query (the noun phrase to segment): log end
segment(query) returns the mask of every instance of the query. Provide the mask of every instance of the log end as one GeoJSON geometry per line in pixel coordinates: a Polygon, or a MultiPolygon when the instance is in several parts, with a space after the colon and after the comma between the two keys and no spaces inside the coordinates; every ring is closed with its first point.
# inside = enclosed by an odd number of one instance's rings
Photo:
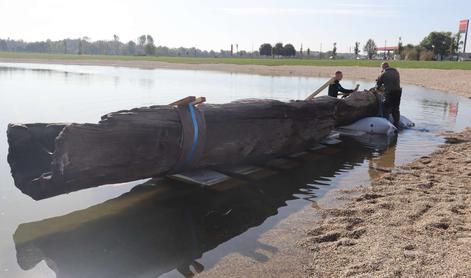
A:
{"type": "Polygon", "coordinates": [[[55,141],[57,137],[67,124],[50,124],[36,123],[34,124],[9,124],[7,130],[7,135],[9,146],[7,159],[10,166],[12,176],[16,187],[26,194],[36,200],[44,198],[43,193],[47,187],[47,183],[51,180],[46,177],[51,171],[52,152],[53,154],[55,146],[55,141]]]}

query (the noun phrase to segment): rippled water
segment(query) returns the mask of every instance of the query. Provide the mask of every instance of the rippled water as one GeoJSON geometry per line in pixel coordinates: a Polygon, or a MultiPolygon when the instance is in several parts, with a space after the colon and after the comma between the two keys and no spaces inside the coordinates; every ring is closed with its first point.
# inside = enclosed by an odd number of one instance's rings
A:
{"type": "MultiPolygon", "coordinates": [[[[401,112],[416,123],[416,128],[402,132],[388,148],[384,141],[366,139],[361,141],[341,136],[341,142],[292,161],[288,170],[265,170],[246,181],[234,181],[212,189],[202,188],[162,179],[99,187],[36,202],[24,195],[14,186],[6,159],[8,148],[6,136],[0,137],[0,222],[0,277],[82,277],[154,277],[159,275],[176,276],[214,267],[223,258],[234,251],[252,258],[257,262],[268,258],[259,258],[253,250],[262,249],[275,254],[277,247],[264,245],[258,241],[260,235],[291,214],[304,208],[334,188],[343,188],[367,182],[380,174],[374,168],[387,168],[410,161],[435,149],[443,140],[438,134],[444,131],[457,131],[469,125],[471,117],[471,101],[436,91],[405,85],[401,112]]],[[[0,127],[5,131],[9,122],[97,122],[101,115],[111,111],[156,104],[165,104],[189,95],[206,96],[209,102],[222,103],[242,98],[271,98],[281,100],[302,99],[326,80],[321,78],[281,77],[198,71],[168,70],[146,70],[108,67],[18,64],[0,64],[0,127]]],[[[344,80],[343,87],[352,87],[358,82],[362,88],[373,87],[373,82],[344,80]]]]}

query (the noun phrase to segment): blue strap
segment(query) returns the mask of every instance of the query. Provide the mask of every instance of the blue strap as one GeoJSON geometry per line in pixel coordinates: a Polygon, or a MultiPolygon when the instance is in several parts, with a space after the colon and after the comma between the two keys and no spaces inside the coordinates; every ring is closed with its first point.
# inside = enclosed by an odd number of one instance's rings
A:
{"type": "Polygon", "coordinates": [[[199,130],[198,123],[197,121],[195,112],[194,107],[192,104],[188,104],[188,107],[190,112],[194,130],[193,143],[190,152],[187,157],[185,161],[185,164],[189,163],[192,161],[198,142],[198,136],[199,130]]]}

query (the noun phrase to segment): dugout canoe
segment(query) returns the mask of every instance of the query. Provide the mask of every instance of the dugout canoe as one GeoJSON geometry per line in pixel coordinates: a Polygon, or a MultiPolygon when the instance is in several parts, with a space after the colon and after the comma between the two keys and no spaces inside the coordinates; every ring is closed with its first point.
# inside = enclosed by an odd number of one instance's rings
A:
{"type": "Polygon", "coordinates": [[[324,139],[337,126],[349,124],[359,119],[378,114],[378,101],[376,95],[369,92],[358,92],[345,99],[318,97],[312,100],[285,102],[259,99],[241,100],[225,104],[199,104],[178,102],[173,105],[159,105],[115,112],[104,115],[98,123],[70,124],[43,123],[21,124],[9,124],[7,132],[9,147],[8,161],[15,184],[22,192],[38,200],[97,186],[162,176],[189,170],[247,163],[256,163],[302,151],[324,139]]]}

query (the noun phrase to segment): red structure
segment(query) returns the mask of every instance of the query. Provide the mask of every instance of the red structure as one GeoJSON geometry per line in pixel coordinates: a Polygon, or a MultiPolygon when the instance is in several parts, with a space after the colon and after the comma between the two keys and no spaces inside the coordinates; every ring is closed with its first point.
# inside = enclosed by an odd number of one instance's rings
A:
{"type": "Polygon", "coordinates": [[[462,33],[466,33],[468,29],[469,21],[470,20],[461,20],[459,24],[459,32],[462,33]]]}
{"type": "Polygon", "coordinates": [[[387,52],[392,51],[398,50],[400,48],[397,46],[387,46],[383,47],[377,47],[377,51],[387,52]]]}
{"type": "Polygon", "coordinates": [[[396,51],[394,50],[398,50],[400,48],[397,46],[386,46],[382,47],[377,47],[376,50],[384,53],[383,56],[384,56],[383,59],[391,59],[390,53],[396,51]]]}
{"type": "Polygon", "coordinates": [[[460,34],[464,34],[463,50],[462,51],[463,54],[466,53],[467,34],[468,32],[469,23],[469,19],[465,19],[467,20],[460,20],[459,27],[459,32],[460,34]]]}

